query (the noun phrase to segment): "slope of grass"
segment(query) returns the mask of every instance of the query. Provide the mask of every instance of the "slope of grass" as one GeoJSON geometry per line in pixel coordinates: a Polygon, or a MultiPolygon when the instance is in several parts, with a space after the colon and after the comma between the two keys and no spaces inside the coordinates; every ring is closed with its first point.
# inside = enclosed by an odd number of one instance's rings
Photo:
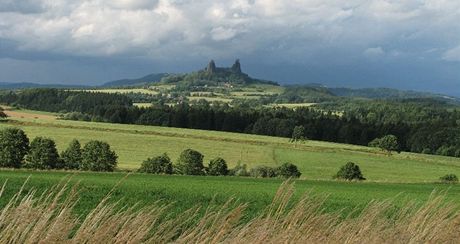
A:
{"type": "Polygon", "coordinates": [[[173,160],[177,159],[181,151],[187,148],[193,148],[205,154],[205,163],[215,157],[222,157],[228,161],[231,168],[239,162],[246,164],[250,167],[262,164],[272,166],[276,166],[286,162],[291,162],[299,166],[303,179],[313,179],[328,180],[335,174],[339,167],[349,161],[359,164],[366,178],[371,181],[392,182],[435,182],[439,177],[448,173],[460,174],[460,159],[456,158],[408,153],[395,154],[391,156],[387,156],[376,149],[360,146],[314,141],[308,141],[304,144],[292,145],[286,138],[282,138],[223,132],[208,131],[162,127],[71,121],[18,118],[12,118],[8,123],[0,123],[0,128],[11,126],[23,128],[30,137],[43,136],[50,137],[56,140],[59,150],[65,149],[70,141],[76,137],[83,143],[93,139],[108,141],[119,156],[119,168],[124,169],[137,169],[144,159],[167,152],[173,160]]]}

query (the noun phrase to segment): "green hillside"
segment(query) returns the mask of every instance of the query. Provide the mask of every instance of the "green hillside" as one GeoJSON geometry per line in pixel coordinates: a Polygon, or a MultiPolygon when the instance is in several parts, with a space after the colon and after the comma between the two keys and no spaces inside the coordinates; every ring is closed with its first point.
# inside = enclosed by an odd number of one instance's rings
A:
{"type": "Polygon", "coordinates": [[[314,141],[310,140],[303,144],[292,144],[285,138],[221,132],[148,126],[55,120],[44,117],[43,113],[27,117],[25,114],[33,114],[33,111],[23,111],[24,115],[16,112],[9,122],[0,124],[0,128],[11,126],[23,128],[30,137],[43,136],[50,137],[56,141],[59,150],[63,150],[72,139],[79,139],[83,143],[95,139],[108,141],[119,156],[119,169],[137,169],[146,158],[166,153],[175,161],[181,151],[187,148],[192,148],[204,153],[206,163],[211,159],[218,156],[226,159],[231,167],[239,163],[253,167],[259,165],[276,166],[288,161],[299,166],[303,179],[328,180],[335,174],[340,166],[350,161],[359,164],[365,177],[370,181],[391,182],[434,182],[441,176],[450,173],[460,174],[460,159],[456,158],[412,153],[404,153],[388,156],[377,149],[360,146],[314,141]]]}

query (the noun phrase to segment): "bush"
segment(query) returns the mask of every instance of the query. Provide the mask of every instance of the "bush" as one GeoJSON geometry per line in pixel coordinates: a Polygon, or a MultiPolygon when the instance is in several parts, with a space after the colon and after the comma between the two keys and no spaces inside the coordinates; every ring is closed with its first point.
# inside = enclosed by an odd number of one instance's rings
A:
{"type": "Polygon", "coordinates": [[[87,143],[84,147],[82,153],[82,163],[80,168],[83,170],[98,171],[112,171],[116,168],[117,162],[117,156],[115,152],[110,149],[110,145],[108,143],[94,140],[87,143]]]}
{"type": "Polygon", "coordinates": [[[287,178],[291,177],[296,178],[300,177],[301,174],[296,165],[289,163],[285,163],[283,164],[277,168],[277,172],[278,176],[282,177],[287,178]]]}
{"type": "Polygon", "coordinates": [[[253,177],[260,178],[272,178],[277,176],[277,172],[274,168],[266,166],[259,166],[254,168],[253,167],[250,171],[250,175],[253,177]]]}
{"type": "Polygon", "coordinates": [[[454,174],[447,174],[447,175],[440,177],[441,182],[446,183],[457,183],[458,181],[458,177],[454,174]]]}
{"type": "Polygon", "coordinates": [[[227,164],[225,160],[221,158],[218,157],[210,161],[207,172],[208,175],[218,176],[221,175],[228,175],[229,172],[227,164]]]}
{"type": "Polygon", "coordinates": [[[57,169],[62,168],[62,164],[60,160],[58,152],[56,148],[55,142],[51,139],[42,137],[37,137],[30,143],[30,151],[28,155],[27,155],[25,167],[29,168],[38,169],[57,169]]]}
{"type": "Polygon", "coordinates": [[[91,116],[88,115],[80,112],[69,112],[71,113],[66,113],[61,116],[61,119],[68,120],[88,121],[91,121],[91,116]]]}
{"type": "Polygon", "coordinates": [[[61,153],[61,159],[63,163],[63,168],[68,169],[79,169],[82,163],[82,152],[81,145],[78,140],[74,139],[69,145],[67,149],[61,153]]]}
{"type": "Polygon", "coordinates": [[[0,167],[11,167],[16,168],[20,168],[25,156],[28,152],[29,148],[29,140],[23,130],[15,128],[7,128],[0,131],[0,167]]]}
{"type": "Polygon", "coordinates": [[[380,138],[375,138],[375,139],[370,142],[369,142],[368,146],[371,147],[378,147],[376,148],[380,147],[380,138]]]}
{"type": "Polygon", "coordinates": [[[173,166],[170,159],[167,154],[163,154],[163,155],[152,158],[149,158],[143,162],[139,170],[138,169],[139,172],[157,174],[172,174],[173,172],[173,166]]]}
{"type": "Polygon", "coordinates": [[[250,175],[247,169],[247,165],[246,164],[242,164],[238,163],[233,169],[229,170],[229,175],[236,176],[238,176],[245,177],[250,175]]]}
{"type": "Polygon", "coordinates": [[[185,149],[181,154],[179,158],[177,167],[178,173],[188,175],[204,175],[203,155],[199,152],[192,149],[185,149]]]}
{"type": "Polygon", "coordinates": [[[348,162],[348,163],[341,167],[337,173],[334,178],[338,179],[351,180],[365,180],[358,165],[357,165],[352,162],[348,162]]]}

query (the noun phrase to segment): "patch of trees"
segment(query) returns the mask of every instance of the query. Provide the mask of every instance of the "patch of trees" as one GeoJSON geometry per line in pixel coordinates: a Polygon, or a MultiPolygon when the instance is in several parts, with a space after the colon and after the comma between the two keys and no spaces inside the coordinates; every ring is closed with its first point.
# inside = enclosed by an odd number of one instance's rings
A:
{"type": "Polygon", "coordinates": [[[367,145],[376,138],[382,138],[388,135],[394,135],[398,142],[398,149],[390,148],[390,151],[407,151],[460,157],[460,110],[450,105],[435,100],[423,99],[397,100],[393,101],[381,100],[346,100],[319,105],[315,107],[290,109],[286,108],[270,108],[254,106],[249,102],[236,102],[230,106],[225,103],[198,101],[190,105],[184,101],[172,107],[164,104],[166,98],[160,100],[150,108],[140,108],[132,106],[129,98],[121,94],[109,94],[82,92],[73,92],[54,89],[33,89],[0,94],[0,102],[31,109],[56,112],[67,111],[65,119],[163,126],[256,134],[292,138],[295,142],[305,138],[317,140],[362,145],[367,145]],[[340,115],[333,111],[344,111],[340,115]]]}
{"type": "Polygon", "coordinates": [[[399,151],[399,145],[397,137],[393,135],[385,135],[384,137],[375,139],[369,143],[369,146],[373,147],[377,147],[386,152],[387,152],[390,156],[392,151],[399,151]]]}
{"type": "Polygon", "coordinates": [[[82,149],[80,144],[77,140],[73,140],[69,145],[67,149],[60,154],[58,153],[55,142],[52,139],[43,137],[35,137],[29,144],[29,139],[22,129],[14,128],[7,128],[0,131],[0,167],[11,168],[24,168],[45,170],[54,169],[80,170],[95,171],[114,171],[117,164],[117,156],[108,143],[100,141],[89,141],[82,149]]]}
{"type": "Polygon", "coordinates": [[[292,85],[285,87],[285,91],[281,94],[277,96],[273,97],[273,103],[311,103],[328,102],[332,101],[341,100],[341,98],[337,97],[328,90],[328,88],[312,86],[292,85]]]}
{"type": "Polygon", "coordinates": [[[26,89],[14,92],[2,93],[0,96],[0,102],[13,106],[21,107],[36,110],[65,113],[66,112],[78,112],[98,115],[101,117],[113,117],[118,115],[122,117],[121,113],[126,112],[127,108],[132,106],[132,101],[126,96],[119,94],[100,93],[96,92],[72,91],[48,88],[39,88],[35,89],[26,89]]]}
{"type": "Polygon", "coordinates": [[[192,149],[185,149],[180,155],[176,164],[173,164],[167,153],[153,158],[149,158],[143,162],[138,171],[143,173],[162,174],[200,175],[221,176],[225,176],[229,175],[234,176],[250,176],[259,178],[271,178],[275,177],[290,178],[298,178],[301,174],[296,165],[289,163],[285,163],[278,167],[258,166],[248,171],[246,165],[237,165],[234,169],[229,169],[226,161],[222,158],[218,157],[211,160],[206,167],[203,162],[204,155],[197,151],[192,149]]]}

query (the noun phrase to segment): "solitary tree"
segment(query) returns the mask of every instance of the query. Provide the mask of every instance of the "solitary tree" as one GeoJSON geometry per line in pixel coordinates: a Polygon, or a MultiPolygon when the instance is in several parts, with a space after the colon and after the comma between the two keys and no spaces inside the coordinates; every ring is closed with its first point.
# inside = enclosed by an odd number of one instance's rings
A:
{"type": "Polygon", "coordinates": [[[304,126],[300,125],[301,126],[296,126],[294,127],[292,135],[290,141],[291,142],[295,143],[296,142],[302,142],[306,140],[305,135],[304,137],[305,131],[305,130],[304,126]]]}
{"type": "Polygon", "coordinates": [[[392,151],[397,151],[399,148],[398,140],[396,136],[392,135],[387,135],[379,139],[379,147],[390,155],[392,151]]]}
{"type": "Polygon", "coordinates": [[[40,169],[49,169],[62,168],[62,163],[61,165],[59,155],[55,143],[52,139],[48,138],[41,137],[37,137],[33,139],[30,145],[30,149],[29,153],[26,158],[26,162],[25,166],[29,168],[40,169]]]}
{"type": "Polygon", "coordinates": [[[208,168],[208,172],[207,170],[208,175],[218,176],[221,175],[227,175],[229,172],[227,164],[225,160],[219,157],[210,161],[208,168]]]}
{"type": "Polygon", "coordinates": [[[149,158],[143,162],[139,170],[139,172],[147,173],[160,174],[172,174],[173,172],[173,166],[170,159],[166,153],[165,154],[153,158],[149,158]]]}
{"type": "Polygon", "coordinates": [[[23,160],[29,149],[29,140],[23,130],[15,128],[7,128],[0,131],[0,167],[12,167],[17,168],[21,167],[23,160]]]}
{"type": "Polygon", "coordinates": [[[285,163],[283,164],[277,168],[278,176],[282,177],[287,178],[291,177],[296,178],[300,177],[301,174],[296,165],[295,165],[291,163],[285,163]]]}
{"type": "Polygon", "coordinates": [[[348,180],[365,180],[358,165],[357,165],[352,162],[348,162],[348,163],[341,167],[337,173],[334,177],[334,178],[348,180]]]}
{"type": "Polygon", "coordinates": [[[203,175],[204,173],[203,158],[204,156],[199,152],[192,149],[185,149],[181,154],[179,158],[177,168],[181,174],[190,175],[203,175]]]}
{"type": "Polygon", "coordinates": [[[82,163],[82,151],[80,142],[78,140],[74,139],[70,143],[67,149],[62,152],[61,154],[61,158],[63,163],[63,167],[66,169],[79,169],[82,163]]]}
{"type": "Polygon", "coordinates": [[[89,142],[84,146],[82,154],[82,161],[81,168],[82,170],[99,171],[112,171],[116,168],[117,162],[117,156],[115,152],[111,150],[109,144],[101,141],[94,140],[89,142]]]}

